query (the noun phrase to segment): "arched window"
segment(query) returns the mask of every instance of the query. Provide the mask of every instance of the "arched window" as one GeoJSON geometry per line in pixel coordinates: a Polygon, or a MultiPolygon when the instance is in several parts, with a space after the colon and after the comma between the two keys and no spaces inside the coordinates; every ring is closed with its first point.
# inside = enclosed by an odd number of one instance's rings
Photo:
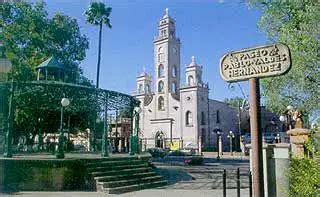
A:
{"type": "Polygon", "coordinates": [[[164,82],[163,81],[159,81],[158,86],[158,92],[160,93],[164,92],[164,82]]]}
{"type": "Polygon", "coordinates": [[[194,80],[193,76],[189,75],[191,76],[188,76],[188,84],[189,86],[194,85],[194,80]]]}
{"type": "Polygon", "coordinates": [[[164,67],[161,63],[158,68],[158,77],[164,77],[164,67]]]}
{"type": "Polygon", "coordinates": [[[176,77],[177,75],[177,70],[176,66],[173,66],[172,69],[172,77],[176,77]]]}
{"type": "Polygon", "coordinates": [[[160,110],[164,110],[164,99],[161,95],[158,100],[158,109],[160,110]]]}
{"type": "Polygon", "coordinates": [[[143,85],[141,84],[139,84],[138,89],[138,93],[141,93],[143,90],[143,85]]]}
{"type": "Polygon", "coordinates": [[[160,63],[164,61],[164,56],[163,47],[160,47],[158,50],[158,62],[160,63]]]}
{"type": "Polygon", "coordinates": [[[150,85],[148,84],[146,84],[146,88],[145,88],[147,93],[150,93],[151,92],[150,85]]]}
{"type": "Polygon", "coordinates": [[[192,121],[193,123],[192,117],[192,113],[189,111],[186,112],[186,118],[185,116],[186,120],[186,125],[188,126],[192,126],[192,121]]]}
{"type": "Polygon", "coordinates": [[[201,112],[201,125],[205,125],[206,123],[205,117],[205,113],[203,112],[201,112]]]}
{"type": "Polygon", "coordinates": [[[176,83],[174,82],[173,81],[171,88],[173,93],[176,93],[177,91],[176,83]]]}

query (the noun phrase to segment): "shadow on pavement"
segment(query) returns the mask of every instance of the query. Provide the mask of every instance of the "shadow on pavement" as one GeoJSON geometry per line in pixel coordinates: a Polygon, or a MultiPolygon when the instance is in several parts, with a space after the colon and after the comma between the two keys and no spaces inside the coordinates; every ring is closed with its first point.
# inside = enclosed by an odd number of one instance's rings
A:
{"type": "Polygon", "coordinates": [[[189,181],[194,179],[193,177],[183,170],[182,169],[166,168],[157,168],[155,169],[158,174],[162,176],[168,181],[168,185],[172,185],[177,183],[181,181],[189,181]]]}

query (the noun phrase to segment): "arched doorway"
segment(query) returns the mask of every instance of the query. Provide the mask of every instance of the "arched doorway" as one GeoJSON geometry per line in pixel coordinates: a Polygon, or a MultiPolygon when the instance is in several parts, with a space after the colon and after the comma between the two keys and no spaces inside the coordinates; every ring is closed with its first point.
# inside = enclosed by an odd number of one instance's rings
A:
{"type": "Polygon", "coordinates": [[[160,148],[164,148],[164,135],[162,131],[158,131],[155,136],[155,147],[160,148]]]}

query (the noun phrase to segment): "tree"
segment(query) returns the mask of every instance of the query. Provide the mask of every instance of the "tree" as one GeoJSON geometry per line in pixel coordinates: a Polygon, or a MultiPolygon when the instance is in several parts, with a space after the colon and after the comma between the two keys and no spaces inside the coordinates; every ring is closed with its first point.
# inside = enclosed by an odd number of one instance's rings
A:
{"type": "Polygon", "coordinates": [[[237,97],[233,98],[227,98],[223,101],[230,106],[238,108],[238,107],[242,107],[245,103],[243,102],[246,102],[245,99],[244,99],[240,97],[237,97]]]}
{"type": "Polygon", "coordinates": [[[82,35],[76,19],[57,13],[52,18],[48,18],[48,14],[44,8],[45,4],[41,2],[33,4],[21,1],[23,2],[11,3],[2,3],[0,6],[0,26],[2,26],[2,31],[0,34],[0,38],[3,42],[4,54],[11,62],[13,66],[12,70],[15,80],[31,80],[35,79],[35,67],[53,55],[63,64],[67,67],[80,75],[82,70],[77,66],[85,57],[85,53],[88,48],[88,40],[86,36],[82,35]]]}
{"type": "Polygon", "coordinates": [[[107,25],[107,27],[112,28],[109,17],[112,10],[112,8],[110,7],[106,7],[104,3],[100,2],[92,2],[89,7],[86,11],[85,14],[87,18],[87,21],[91,24],[100,26],[99,27],[99,37],[98,56],[97,69],[96,84],[96,88],[99,88],[99,79],[100,69],[101,51],[102,31],[103,24],[107,25]]]}
{"type": "Polygon", "coordinates": [[[266,100],[267,107],[273,111],[279,113],[283,112],[286,106],[292,105],[304,111],[308,111],[315,116],[319,115],[320,104],[319,100],[320,90],[320,42],[319,37],[320,27],[319,23],[320,19],[320,3],[317,1],[270,1],[248,0],[249,4],[262,10],[262,15],[259,22],[259,26],[267,35],[271,42],[281,42],[287,44],[291,50],[292,64],[291,70],[285,75],[277,77],[267,78],[262,80],[262,87],[266,100]]]}
{"type": "Polygon", "coordinates": [[[45,4],[41,2],[34,4],[20,1],[16,3],[4,3],[0,4],[0,27],[2,27],[2,32],[0,32],[0,38],[2,42],[4,54],[12,62],[11,76],[14,80],[20,82],[14,97],[14,101],[16,105],[14,124],[15,129],[14,134],[15,136],[39,133],[37,128],[41,127],[43,131],[50,132],[54,132],[58,130],[60,114],[60,103],[61,97],[66,91],[73,104],[66,109],[66,118],[70,116],[70,128],[76,131],[87,128],[89,120],[92,120],[91,110],[98,107],[96,106],[94,94],[78,90],[72,91],[62,86],[60,87],[48,86],[44,89],[39,86],[30,86],[24,85],[24,81],[31,81],[35,80],[35,68],[42,62],[51,56],[55,56],[67,69],[72,70],[77,74],[77,78],[71,78],[67,82],[73,83],[77,82],[83,85],[92,86],[92,84],[82,73],[79,64],[85,57],[85,53],[89,46],[87,37],[81,34],[79,26],[76,20],[70,17],[57,13],[50,19],[45,9],[45,4]]]}

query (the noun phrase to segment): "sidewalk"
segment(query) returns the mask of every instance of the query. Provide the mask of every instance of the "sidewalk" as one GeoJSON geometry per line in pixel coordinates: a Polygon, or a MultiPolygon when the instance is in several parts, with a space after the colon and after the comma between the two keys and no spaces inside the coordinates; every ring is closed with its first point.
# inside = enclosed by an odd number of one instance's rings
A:
{"type": "MultiPolygon", "coordinates": [[[[213,197],[211,196],[218,197],[222,197],[222,190],[178,190],[170,189],[172,190],[164,189],[150,189],[148,190],[142,190],[140,191],[127,193],[119,195],[108,195],[103,193],[93,192],[20,192],[12,195],[4,194],[0,193],[1,197],[17,196],[30,197],[44,197],[42,196],[49,197],[98,197],[109,196],[116,197],[114,196],[133,197],[176,197],[180,196],[187,197],[213,197]]],[[[230,188],[227,192],[227,197],[237,197],[236,190],[230,188]]],[[[241,189],[241,196],[249,196],[249,189],[241,189]]]]}

